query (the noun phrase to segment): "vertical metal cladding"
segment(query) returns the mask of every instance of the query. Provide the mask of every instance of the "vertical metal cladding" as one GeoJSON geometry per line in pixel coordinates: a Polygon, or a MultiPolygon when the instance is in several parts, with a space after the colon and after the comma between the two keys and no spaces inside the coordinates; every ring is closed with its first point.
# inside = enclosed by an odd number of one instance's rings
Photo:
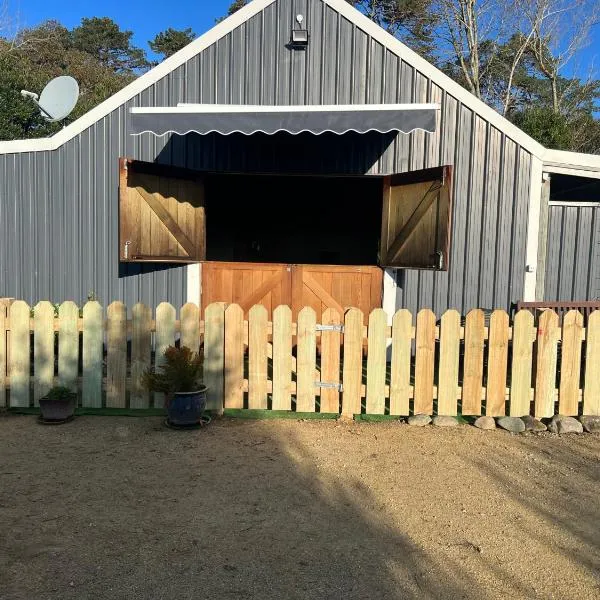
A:
{"type": "Polygon", "coordinates": [[[587,206],[563,204],[565,205],[550,205],[549,210],[548,237],[544,301],[571,301],[600,299],[600,207],[593,205],[587,206]]]}
{"type": "Polygon", "coordinates": [[[186,299],[186,267],[121,266],[118,261],[118,156],[193,168],[225,171],[378,174],[455,164],[455,181],[451,259],[449,272],[398,271],[397,305],[414,311],[427,306],[439,313],[450,307],[465,311],[473,307],[508,308],[523,295],[530,155],[411,66],[319,0],[278,0],[216,43],[188,61],[54,152],[0,156],[2,251],[1,294],[21,297],[33,303],[41,299],[83,301],[91,291],[105,304],[117,298],[130,304],[139,301],[155,304],[165,299],[179,305],[186,299]],[[127,116],[129,107],[175,105],[179,102],[258,104],[437,102],[441,104],[439,129],[434,135],[418,131],[408,135],[299,135],[166,136],[159,138],[146,134],[136,138],[127,135],[127,116]],[[305,52],[287,48],[295,15],[304,14],[311,40],[305,52]]]}

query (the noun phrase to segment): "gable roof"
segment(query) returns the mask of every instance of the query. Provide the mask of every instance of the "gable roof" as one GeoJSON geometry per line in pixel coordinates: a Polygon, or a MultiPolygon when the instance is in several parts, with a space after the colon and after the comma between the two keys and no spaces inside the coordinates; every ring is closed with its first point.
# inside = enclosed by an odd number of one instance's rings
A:
{"type": "MultiPolygon", "coordinates": [[[[167,59],[51,137],[25,140],[17,140],[0,142],[0,154],[55,150],[161,79],[259,13],[277,0],[252,0],[251,2],[167,59]]],[[[446,92],[483,118],[533,155],[541,159],[550,154],[556,157],[556,151],[548,150],[535,140],[493,109],[364,15],[344,0],[320,0],[326,4],[383,46],[422,73],[446,92]]],[[[560,158],[573,163],[579,163],[579,157],[590,157],[594,156],[562,152],[560,158]],[[570,160],[566,155],[574,155],[570,160]]],[[[584,160],[600,170],[600,156],[584,160]]]]}

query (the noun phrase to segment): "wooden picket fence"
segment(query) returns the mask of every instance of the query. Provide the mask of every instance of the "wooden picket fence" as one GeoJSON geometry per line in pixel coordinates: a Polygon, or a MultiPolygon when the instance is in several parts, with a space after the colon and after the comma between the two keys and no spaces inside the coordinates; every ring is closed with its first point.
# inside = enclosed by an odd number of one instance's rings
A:
{"type": "Polygon", "coordinates": [[[56,306],[42,301],[33,308],[21,300],[1,308],[0,312],[0,406],[34,407],[51,386],[58,383],[78,390],[82,407],[140,409],[164,406],[160,394],[150,395],[141,384],[141,375],[149,366],[161,364],[163,349],[176,342],[194,349],[204,348],[204,381],[209,387],[208,409],[219,411],[225,408],[354,414],[401,415],[418,414],[516,416],[600,414],[600,310],[590,315],[585,328],[582,315],[576,311],[567,312],[561,322],[553,311],[544,311],[536,322],[529,310],[518,311],[511,325],[507,312],[494,310],[487,323],[483,310],[472,310],[463,320],[457,311],[449,310],[438,321],[431,310],[420,310],[415,320],[408,310],[397,311],[390,326],[382,308],[371,312],[366,327],[360,309],[348,309],[343,316],[329,308],[318,323],[313,308],[303,308],[294,324],[289,306],[276,307],[270,323],[264,306],[254,306],[246,316],[238,305],[210,304],[203,315],[195,304],[185,304],[178,313],[172,305],[163,302],[154,310],[140,303],[132,307],[129,319],[125,304],[114,301],[105,312],[98,302],[87,302],[81,310],[72,301],[56,306]]]}

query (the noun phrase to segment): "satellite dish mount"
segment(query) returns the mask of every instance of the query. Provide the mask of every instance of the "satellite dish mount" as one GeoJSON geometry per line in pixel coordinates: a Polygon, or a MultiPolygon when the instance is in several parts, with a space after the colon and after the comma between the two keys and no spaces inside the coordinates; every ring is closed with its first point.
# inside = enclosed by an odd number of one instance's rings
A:
{"type": "Polygon", "coordinates": [[[59,122],[66,118],[72,111],[75,107],[79,96],[79,87],[77,81],[73,78],[69,76],[60,76],[50,81],[45,87],[39,96],[34,93],[23,89],[20,94],[25,98],[29,98],[39,107],[42,117],[49,122],[59,122]]]}

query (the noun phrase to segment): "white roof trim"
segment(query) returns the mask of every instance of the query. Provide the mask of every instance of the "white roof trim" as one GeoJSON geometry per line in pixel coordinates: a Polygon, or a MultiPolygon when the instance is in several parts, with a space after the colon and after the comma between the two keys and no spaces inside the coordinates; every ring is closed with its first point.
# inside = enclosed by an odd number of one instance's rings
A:
{"type": "MultiPolygon", "coordinates": [[[[254,0],[170,57],[100,104],[50,138],[0,142],[0,154],[55,150],[161,79],[248,20],[272,4],[276,0],[254,0]]],[[[544,166],[549,166],[549,170],[556,159],[561,162],[561,154],[568,154],[574,165],[600,171],[600,156],[592,159],[589,155],[548,150],[509,121],[384,30],[344,0],[321,0],[398,56],[406,61],[452,96],[485,119],[525,149],[544,161],[544,166]]]]}

